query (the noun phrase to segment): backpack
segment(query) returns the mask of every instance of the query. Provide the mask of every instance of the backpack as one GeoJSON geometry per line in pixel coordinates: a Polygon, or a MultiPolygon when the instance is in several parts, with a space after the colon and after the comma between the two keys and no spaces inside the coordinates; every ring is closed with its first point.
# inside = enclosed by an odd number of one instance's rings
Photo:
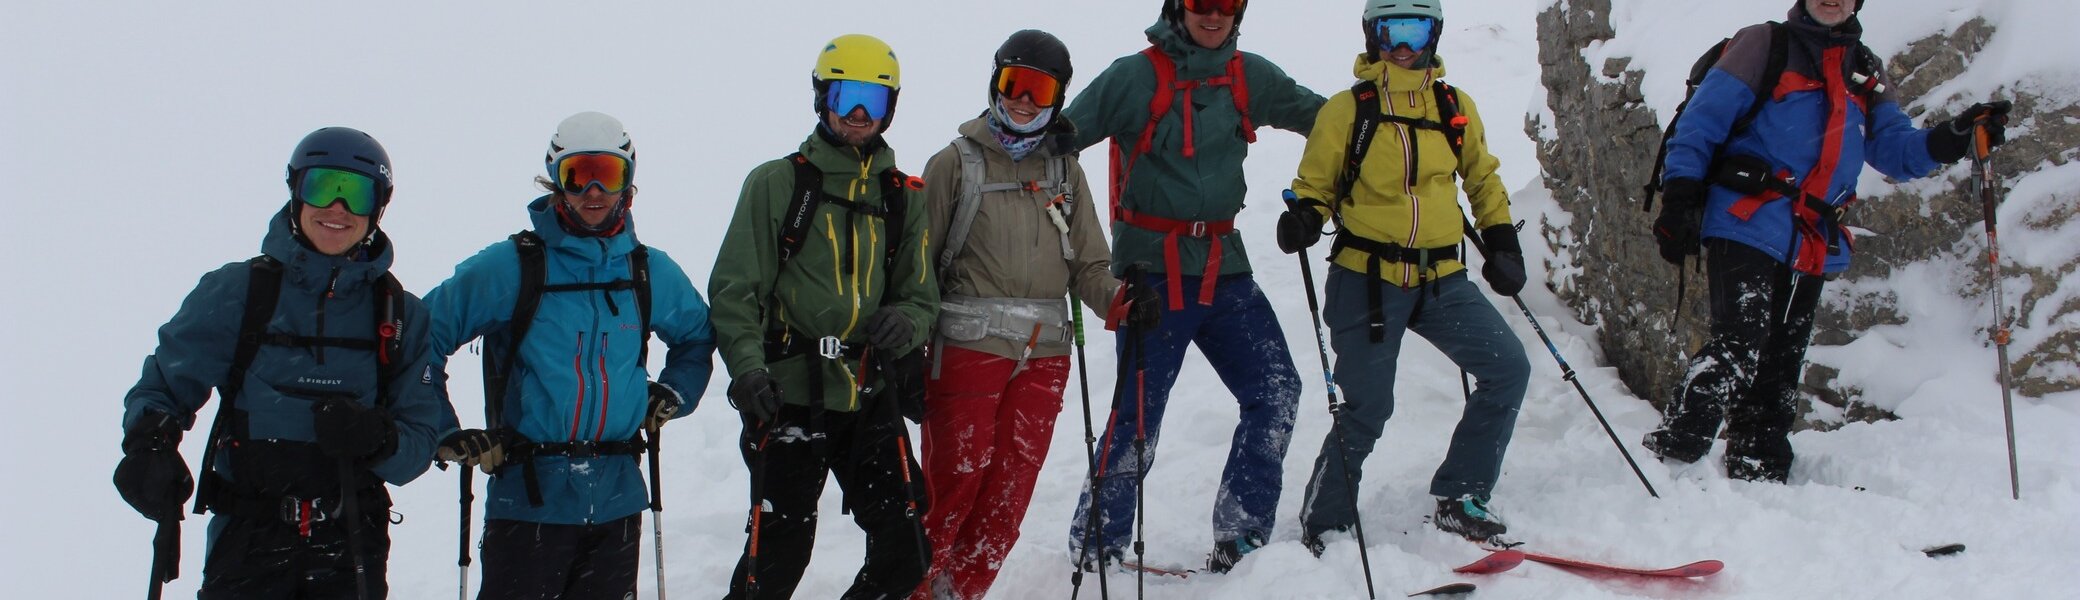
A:
{"type": "MultiPolygon", "coordinates": [[[[1354,84],[1351,90],[1356,107],[1346,150],[1346,158],[1336,185],[1337,203],[1349,203],[1365,157],[1382,123],[1393,123],[1421,130],[1437,131],[1444,135],[1455,158],[1462,156],[1465,134],[1469,121],[1459,110],[1459,95],[1456,88],[1441,80],[1433,80],[1430,86],[1439,115],[1436,121],[1404,116],[1383,114],[1383,94],[1374,80],[1366,79],[1354,84]]],[[[1368,298],[1368,338],[1375,343],[1382,341],[1385,335],[1381,270],[1384,261],[1415,264],[1427,269],[1436,262],[1458,259],[1459,248],[1419,249],[1363,238],[1343,228],[1339,218],[1332,256],[1346,247],[1367,254],[1368,298]]],[[[1409,144],[1407,164],[1412,168],[1420,159],[1417,144],[1409,144]]],[[[1453,175],[1458,176],[1456,159],[1453,175]]]]}
{"type": "MultiPolygon", "coordinates": [[[[202,514],[219,504],[219,488],[228,482],[214,471],[215,455],[220,447],[237,444],[226,429],[242,389],[245,376],[262,345],[316,347],[321,356],[325,347],[375,351],[377,355],[377,406],[387,406],[391,402],[388,392],[393,376],[389,368],[402,352],[401,336],[402,321],[397,312],[397,298],[405,292],[393,274],[385,272],[376,285],[382,300],[374,325],[376,339],[297,335],[267,332],[267,326],[275,313],[282,281],[283,267],[279,261],[263,254],[247,261],[249,279],[236,345],[225,383],[219,386],[220,402],[209,433],[202,460],[202,475],[198,483],[194,514],[202,514]]],[[[244,430],[243,425],[231,429],[244,430]]]]}
{"type": "MultiPolygon", "coordinates": [[[[1055,192],[1064,225],[1074,213],[1074,190],[1068,181],[1067,155],[1057,154],[1048,158],[1046,179],[1038,181],[983,183],[987,175],[981,149],[976,143],[965,137],[958,137],[953,142],[961,161],[962,188],[957,200],[944,244],[936,264],[942,270],[949,267],[964,248],[983,194],[988,193],[1014,190],[1055,192]]],[[[1063,254],[1065,260],[1074,260],[1074,254],[1064,232],[1063,254]]]]}
{"type": "Polygon", "coordinates": [[[509,236],[519,257],[520,283],[513,310],[504,331],[487,338],[486,351],[482,361],[487,428],[503,428],[502,414],[509,389],[512,368],[518,361],[522,342],[533,324],[542,296],[548,293],[600,291],[604,293],[610,311],[618,314],[618,307],[613,303],[611,291],[633,290],[636,296],[643,342],[639,348],[638,365],[647,369],[648,344],[651,334],[651,295],[647,246],[638,243],[628,256],[630,271],[629,278],[600,282],[546,285],[546,243],[533,230],[523,230],[509,236]]]}
{"type": "MultiPolygon", "coordinates": [[[[1686,92],[1668,126],[1664,129],[1653,164],[1653,169],[1644,187],[1643,211],[1651,212],[1654,198],[1661,189],[1669,141],[1694,95],[1712,69],[1723,56],[1733,38],[1728,37],[1712,45],[1694,62],[1685,82],[1686,92]]],[[[1853,56],[1859,64],[1851,65],[1850,91],[1864,97],[1867,106],[1885,89],[1876,74],[1882,72],[1882,62],[1872,50],[1859,42],[1853,56]]],[[[1786,32],[1784,23],[1770,21],[1770,42],[1765,66],[1760,82],[1773,88],[1782,77],[1788,61],[1790,35],[1786,32]]],[[[1765,104],[1772,100],[1765,90],[1730,127],[1726,139],[1731,140],[1747,131],[1765,104]]],[[[1715,166],[1721,161],[1716,155],[1711,162],[1715,166]]],[[[1867,128],[1870,114],[1866,109],[1867,128]]]]}
{"type": "MultiPolygon", "coordinates": [[[[1177,81],[1175,62],[1158,48],[1151,46],[1139,52],[1151,63],[1156,79],[1155,89],[1148,108],[1149,117],[1135,145],[1121,164],[1121,146],[1115,137],[1111,145],[1111,195],[1114,208],[1118,207],[1135,159],[1151,150],[1156,126],[1171,110],[1175,93],[1182,90],[1188,103],[1192,90],[1202,87],[1227,87],[1241,116],[1240,133],[1247,144],[1257,140],[1249,109],[1248,89],[1242,53],[1238,50],[1228,59],[1224,75],[1188,81],[1177,81]]],[[[1195,158],[1195,144],[1191,110],[1182,114],[1184,142],[1182,153],[1185,158],[1195,158]]]]}

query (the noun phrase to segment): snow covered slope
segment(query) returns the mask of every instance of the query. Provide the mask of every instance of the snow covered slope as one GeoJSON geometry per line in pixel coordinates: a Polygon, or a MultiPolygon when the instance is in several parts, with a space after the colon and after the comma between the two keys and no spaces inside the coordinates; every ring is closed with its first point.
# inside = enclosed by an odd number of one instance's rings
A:
{"type": "MultiPolygon", "coordinates": [[[[1076,55],[1080,83],[1142,44],[1139,32],[1155,17],[1155,1],[1067,0],[1041,4],[921,0],[864,5],[844,2],[434,3],[376,0],[345,6],[255,2],[102,6],[18,2],[0,22],[0,166],[17,212],[4,224],[7,411],[0,429],[10,493],[0,495],[0,577],[12,598],[134,598],[144,585],[151,524],[128,510],[107,483],[117,455],[119,403],[162,324],[203,271],[254,254],[265,220],[285,197],[279,167],[299,136],[322,125],[354,125],[384,141],[396,162],[400,192],[384,224],[399,245],[399,276],[423,292],[476,250],[522,227],[545,139],[558,119],[581,110],[603,110],[628,122],[644,163],[639,231],[703,280],[740,181],[753,164],[788,153],[811,128],[806,73],[822,41],[854,30],[887,38],[904,60],[906,92],[890,141],[913,172],[981,107],[989,54],[1010,31],[1033,26],[1060,34],[1076,55]]],[[[1534,378],[1494,505],[1518,534],[1548,552],[1651,566],[1722,558],[1728,571],[1702,582],[1596,581],[1530,563],[1500,576],[1464,577],[1447,572],[1480,553],[1425,526],[1427,482],[1461,406],[1455,369],[1425,343],[1407,345],[1397,414],[1370,465],[1361,500],[1379,592],[1392,597],[1461,578],[1481,584],[1480,598],[1915,598],[2072,597],[2080,585],[2080,457],[2070,450],[2080,429],[2074,396],[2020,401],[2023,502],[2008,500],[1998,403],[1979,360],[1957,361],[1939,346],[1902,343],[1903,421],[1795,436],[1802,459],[1788,487],[1728,482],[1708,468],[1672,474],[1636,446],[1659,416],[1598,365],[1591,334],[1538,285],[1525,296],[1663,498],[1649,499],[1520,316],[1505,310],[1532,354],[1534,378]],[[1963,556],[1933,561],[1916,550],[1942,541],[1970,544],[1963,556]]],[[[1293,525],[1305,468],[1329,428],[1297,269],[1272,246],[1270,230],[1302,144],[1297,135],[1266,131],[1247,169],[1256,200],[1240,219],[1302,370],[1309,375],[1274,542],[1228,575],[1149,582],[1151,598],[1354,598],[1365,593],[1354,542],[1335,539],[1320,561],[1305,554],[1293,525]]],[[[741,545],[747,481],[719,378],[696,413],[672,426],[664,486],[669,588],[681,596],[717,597],[741,545]]],[[[1520,218],[1564,217],[1539,188],[1532,143],[1512,127],[1515,114],[1542,110],[1532,16],[1548,0],[1459,0],[1446,6],[1451,80],[1481,101],[1520,218]]],[[[1235,412],[1204,361],[1192,359],[1174,397],[1147,519],[1152,563],[1195,564],[1211,549],[1210,502],[1235,412]]],[[[1072,391],[1019,546],[1007,561],[993,598],[1059,598],[1069,594],[1065,533],[1083,470],[1079,400],[1072,391]]],[[[1243,43],[1323,94],[1346,87],[1360,40],[1356,1],[1260,3],[1245,22],[1243,43]]],[[[432,472],[398,490],[390,582],[396,599],[455,595],[455,475],[432,472]]],[[[2036,8],[2072,24],[2071,9],[2047,0],[1875,1],[1865,23],[1897,44],[1981,11],[2028,19],[2036,8]]],[[[1705,41],[1782,12],[1781,2],[1693,2],[1630,52],[1679,45],[1661,58],[1680,71],[1705,41]]],[[[862,542],[830,493],[820,552],[798,596],[831,598],[849,582],[862,542]]],[[[2044,24],[2032,67],[2070,74],[2080,62],[2071,33],[2044,24]]],[[[168,596],[189,595],[201,579],[201,524],[190,521],[182,576],[168,596]]],[[[479,413],[473,358],[457,357],[455,396],[467,422],[479,413]]],[[[1094,388],[1108,389],[1111,341],[1093,340],[1094,388]]],[[[2072,250],[2071,239],[2018,244],[2046,253],[2072,250]]],[[[184,454],[197,460],[201,435],[191,434],[184,454]]]]}

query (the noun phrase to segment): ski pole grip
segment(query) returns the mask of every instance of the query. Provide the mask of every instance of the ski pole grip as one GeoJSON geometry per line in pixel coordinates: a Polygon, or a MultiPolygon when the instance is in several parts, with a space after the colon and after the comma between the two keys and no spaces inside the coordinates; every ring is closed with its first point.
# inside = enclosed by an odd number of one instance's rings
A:
{"type": "Polygon", "coordinates": [[[1973,128],[1973,149],[1975,158],[1984,159],[1990,155],[1990,137],[1985,126],[1988,117],[1982,116],[1975,121],[1973,128]]]}
{"type": "Polygon", "coordinates": [[[1289,188],[1282,190],[1281,194],[1282,198],[1289,210],[1298,210],[1298,197],[1294,191],[1289,188]]]}

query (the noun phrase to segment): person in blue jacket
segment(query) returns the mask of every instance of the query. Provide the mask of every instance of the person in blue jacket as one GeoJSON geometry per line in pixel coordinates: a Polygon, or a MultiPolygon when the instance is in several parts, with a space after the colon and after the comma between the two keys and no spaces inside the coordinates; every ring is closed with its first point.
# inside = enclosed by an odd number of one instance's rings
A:
{"type": "Polygon", "coordinates": [[[562,121],[552,139],[544,162],[549,176],[536,181],[549,193],[528,204],[533,229],[492,245],[459,265],[452,277],[428,294],[436,369],[444,371],[448,354],[483,335],[486,361],[503,369],[487,369],[486,388],[498,394],[493,372],[503,370],[504,393],[486,404],[486,428],[454,431],[443,438],[437,458],[474,464],[491,474],[482,547],[483,599],[622,599],[636,590],[642,511],[649,503],[637,456],[645,451],[639,430],[653,433],[669,419],[691,412],[711,377],[714,342],[707,306],[681,267],[662,251],[637,242],[631,210],[635,159],[632,142],[618,119],[596,112],[581,112],[562,121]],[[533,298],[523,298],[522,244],[538,246],[543,284],[533,298]],[[649,379],[646,344],[653,332],[670,347],[656,382],[649,379]],[[531,320],[513,323],[517,303],[537,303],[531,320]]]}
{"type": "Polygon", "coordinates": [[[123,457],[114,484],[130,506],[164,526],[179,519],[194,482],[177,446],[214,387],[220,396],[196,512],[213,512],[199,598],[383,598],[390,504],[385,483],[403,486],[428,468],[444,408],[435,388],[423,375],[428,367],[427,314],[419,299],[397,288],[388,276],[395,249],[377,224],[393,192],[388,154],[372,137],[353,129],[332,126],[312,132],[297,145],[287,166],[291,199],[273,218],[259,258],[227,265],[203,276],[172,319],[159,329],[159,345],[143,364],[142,376],[125,397],[123,457]],[[250,335],[242,335],[247,319],[264,319],[250,335]]]}
{"type": "Polygon", "coordinates": [[[1703,250],[1707,261],[1712,337],[1691,359],[1686,378],[1666,408],[1662,428],[1647,435],[1644,445],[1666,461],[1691,464],[1707,454],[1723,420],[1729,442],[1724,458],[1727,476],[1749,480],[1786,482],[1794,456],[1788,436],[1796,417],[1796,388],[1824,282],[1849,267],[1854,239],[1841,221],[1852,208],[1864,163],[1897,180],[1928,176],[1963,157],[1976,127],[1986,127],[1992,145],[2004,142],[2008,102],[1982,103],[1931,129],[1917,129],[1903,112],[1876,60],[1861,48],[1860,0],[1797,0],[1784,23],[1749,26],[1735,35],[1697,90],[1666,144],[1663,208],[1652,229],[1664,260],[1677,264],[1703,250]],[[1784,36],[1781,75],[1769,81],[1773,36],[1784,36]]]}

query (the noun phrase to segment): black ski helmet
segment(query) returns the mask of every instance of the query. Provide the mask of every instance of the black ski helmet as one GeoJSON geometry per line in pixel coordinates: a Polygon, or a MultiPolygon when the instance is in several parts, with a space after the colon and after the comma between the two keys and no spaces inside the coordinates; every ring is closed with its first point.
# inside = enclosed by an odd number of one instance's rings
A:
{"type": "Polygon", "coordinates": [[[318,129],[306,135],[293,150],[285,171],[285,182],[294,194],[298,176],[303,170],[314,167],[329,167],[352,171],[373,177],[379,188],[378,211],[388,204],[394,189],[390,160],[383,146],[371,136],[356,129],[335,126],[318,129]]]}
{"type": "Polygon", "coordinates": [[[1066,97],[1066,92],[1073,74],[1073,67],[1068,50],[1063,42],[1051,34],[1038,30],[1029,29],[1015,32],[1001,45],[994,55],[991,80],[987,89],[989,102],[995,103],[995,80],[1002,69],[1009,66],[1021,66],[1035,69],[1053,76],[1060,84],[1060,90],[1050,106],[1058,111],[1066,97]]]}

